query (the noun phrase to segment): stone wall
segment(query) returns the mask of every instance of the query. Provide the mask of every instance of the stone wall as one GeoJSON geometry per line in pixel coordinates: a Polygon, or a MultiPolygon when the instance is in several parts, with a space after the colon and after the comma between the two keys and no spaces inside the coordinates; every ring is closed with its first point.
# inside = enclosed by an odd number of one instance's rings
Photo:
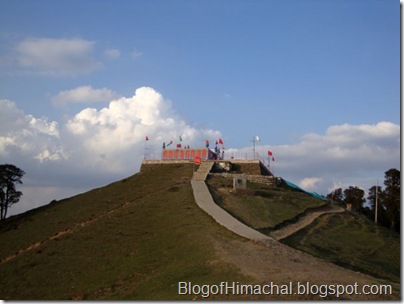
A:
{"type": "Polygon", "coordinates": [[[247,181],[257,183],[263,184],[271,186],[275,186],[276,184],[277,178],[272,176],[252,175],[241,174],[227,173],[211,173],[208,175],[221,176],[227,178],[234,179],[232,178],[242,177],[246,179],[247,181]]]}

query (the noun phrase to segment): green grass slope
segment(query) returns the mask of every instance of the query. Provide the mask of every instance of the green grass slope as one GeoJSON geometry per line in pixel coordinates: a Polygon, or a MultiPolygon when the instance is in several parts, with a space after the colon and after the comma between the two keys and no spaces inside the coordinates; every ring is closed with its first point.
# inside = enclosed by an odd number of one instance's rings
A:
{"type": "Polygon", "coordinates": [[[375,225],[375,224],[362,216],[347,212],[340,214],[332,214],[324,215],[316,220],[309,226],[286,239],[282,242],[288,245],[337,264],[346,267],[369,274],[373,276],[390,280],[394,282],[400,282],[400,236],[396,233],[384,227],[375,225]]]}
{"type": "MultiPolygon", "coordinates": [[[[313,223],[283,240],[282,243],[338,265],[376,277],[400,283],[400,236],[396,233],[377,225],[360,215],[348,212],[335,214],[325,214],[316,219],[313,223]]],[[[240,193],[232,193],[232,180],[217,176],[213,176],[208,179],[210,190],[217,204],[247,225],[264,233],[270,233],[274,228],[283,227],[308,210],[314,208],[322,208],[323,202],[299,191],[293,190],[287,187],[273,187],[251,183],[247,185],[247,190],[240,193]]]]}
{"type": "Polygon", "coordinates": [[[299,191],[294,190],[287,187],[273,187],[255,183],[248,183],[247,191],[239,191],[236,193],[232,191],[233,183],[232,179],[226,178],[219,176],[211,176],[207,181],[210,190],[217,204],[244,223],[255,229],[263,232],[268,231],[284,223],[292,220],[306,211],[310,209],[323,207],[325,203],[299,191]]]}
{"type": "Polygon", "coordinates": [[[179,164],[178,165],[146,166],[142,172],[126,179],[9,219],[0,226],[0,298],[5,300],[100,299],[125,299],[160,300],[191,299],[190,296],[177,295],[178,281],[189,281],[206,284],[224,281],[249,281],[250,279],[240,274],[236,268],[219,259],[213,247],[213,238],[219,236],[231,239],[238,238],[213,222],[211,218],[198,208],[194,202],[190,181],[193,165],[179,164]]]}

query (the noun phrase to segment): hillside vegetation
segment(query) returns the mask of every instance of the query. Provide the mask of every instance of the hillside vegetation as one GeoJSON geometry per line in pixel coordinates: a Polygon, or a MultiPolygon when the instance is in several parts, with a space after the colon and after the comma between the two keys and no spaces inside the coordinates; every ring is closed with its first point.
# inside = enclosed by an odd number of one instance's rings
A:
{"type": "MultiPolygon", "coordinates": [[[[319,217],[311,224],[283,240],[284,244],[308,253],[339,265],[377,277],[390,280],[396,282],[400,282],[400,238],[398,234],[371,222],[363,216],[354,213],[344,212],[336,214],[324,214],[319,217]]],[[[322,208],[326,203],[318,199],[313,198],[306,194],[284,186],[280,187],[272,187],[248,182],[246,191],[232,192],[232,180],[217,176],[212,176],[208,180],[212,194],[215,199],[216,203],[247,225],[269,235],[275,230],[297,221],[302,214],[322,208]]]]}
{"type": "Polygon", "coordinates": [[[255,229],[263,232],[267,232],[281,225],[285,222],[293,221],[295,217],[300,215],[309,210],[314,210],[324,206],[325,202],[287,187],[273,187],[261,184],[249,182],[246,190],[232,191],[233,183],[232,179],[226,178],[219,176],[211,176],[207,181],[210,190],[217,204],[244,223],[255,229]]]}
{"type": "Polygon", "coordinates": [[[193,165],[146,166],[143,172],[113,184],[37,209],[26,214],[8,219],[1,227],[0,234],[0,298],[5,300],[46,299],[190,299],[190,296],[178,296],[177,291],[178,281],[191,281],[197,283],[211,283],[223,281],[250,281],[233,266],[222,261],[216,256],[212,241],[212,235],[224,236],[231,239],[235,237],[220,226],[213,225],[213,220],[197,207],[194,202],[190,181],[193,165]]]}
{"type": "MultiPolygon", "coordinates": [[[[285,284],[303,282],[318,284],[385,284],[382,280],[351,271],[308,255],[275,241],[264,244],[241,238],[218,224],[195,204],[190,182],[193,172],[193,164],[143,165],[140,173],[103,187],[6,219],[0,226],[0,298],[6,300],[66,300],[70,299],[109,300],[182,300],[205,299],[200,295],[178,295],[178,282],[191,282],[199,285],[238,282],[245,284],[285,284]]],[[[256,227],[273,227],[311,207],[321,207],[322,202],[310,199],[303,206],[298,204],[298,199],[289,210],[279,207],[276,216],[261,212],[266,199],[272,200],[272,205],[280,204],[287,207],[290,198],[301,194],[284,189],[277,189],[272,193],[258,185],[251,184],[242,199],[249,195],[256,196],[260,212],[245,208],[250,214],[244,220],[257,217],[256,227]]],[[[325,299],[316,294],[273,295],[212,295],[208,300],[303,300],[325,299]]],[[[400,295],[400,284],[392,284],[394,293],[386,295],[343,295],[337,299],[373,300],[398,299],[400,295]]],[[[326,299],[336,299],[332,295],[326,299]]]]}
{"type": "Polygon", "coordinates": [[[384,227],[376,225],[363,216],[346,212],[341,214],[334,214],[324,215],[318,219],[309,226],[299,231],[282,242],[293,247],[343,266],[378,277],[388,279],[396,282],[400,282],[400,238],[398,234],[384,227]]]}

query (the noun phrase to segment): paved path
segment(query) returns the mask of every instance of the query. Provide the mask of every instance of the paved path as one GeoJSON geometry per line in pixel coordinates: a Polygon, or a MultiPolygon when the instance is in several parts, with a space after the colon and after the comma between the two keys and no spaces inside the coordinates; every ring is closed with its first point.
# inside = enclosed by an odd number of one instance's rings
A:
{"type": "Polygon", "coordinates": [[[236,219],[215,203],[205,182],[206,178],[212,167],[213,162],[203,162],[200,166],[197,172],[195,172],[191,182],[196,203],[203,210],[215,219],[215,221],[230,230],[239,235],[255,241],[274,241],[271,237],[265,235],[247,226],[236,219]]]}
{"type": "Polygon", "coordinates": [[[198,170],[194,174],[191,182],[196,203],[203,210],[215,219],[215,221],[230,230],[239,235],[255,241],[271,241],[276,240],[278,241],[287,237],[306,227],[321,215],[329,213],[338,213],[346,211],[342,208],[337,206],[330,206],[329,210],[314,211],[304,216],[297,222],[272,232],[269,236],[263,234],[254,229],[252,229],[235,218],[215,203],[205,182],[208,175],[213,166],[213,162],[202,162],[198,170]]]}
{"type": "Polygon", "coordinates": [[[331,205],[329,210],[314,211],[308,214],[303,217],[297,222],[286,226],[280,229],[274,231],[270,234],[274,239],[279,241],[280,240],[285,238],[293,234],[309,225],[316,219],[322,215],[324,214],[333,213],[338,213],[345,212],[345,209],[342,208],[337,206],[331,205]]]}

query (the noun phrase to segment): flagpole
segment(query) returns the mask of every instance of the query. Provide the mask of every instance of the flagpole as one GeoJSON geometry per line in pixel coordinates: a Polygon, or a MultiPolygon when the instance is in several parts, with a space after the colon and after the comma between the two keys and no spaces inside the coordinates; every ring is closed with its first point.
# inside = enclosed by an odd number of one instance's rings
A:
{"type": "Polygon", "coordinates": [[[255,147],[255,142],[259,142],[260,141],[259,136],[255,136],[251,141],[253,142],[253,160],[257,159],[256,158],[255,147]]]}
{"type": "Polygon", "coordinates": [[[375,222],[377,225],[378,219],[378,179],[377,181],[376,190],[375,197],[376,195],[375,208],[375,222]]]}
{"type": "Polygon", "coordinates": [[[145,137],[144,152],[144,160],[146,160],[146,153],[147,145],[146,147],[147,140],[147,136],[145,137]]]}
{"type": "Polygon", "coordinates": [[[270,158],[268,153],[268,168],[270,171],[270,158]]]}

